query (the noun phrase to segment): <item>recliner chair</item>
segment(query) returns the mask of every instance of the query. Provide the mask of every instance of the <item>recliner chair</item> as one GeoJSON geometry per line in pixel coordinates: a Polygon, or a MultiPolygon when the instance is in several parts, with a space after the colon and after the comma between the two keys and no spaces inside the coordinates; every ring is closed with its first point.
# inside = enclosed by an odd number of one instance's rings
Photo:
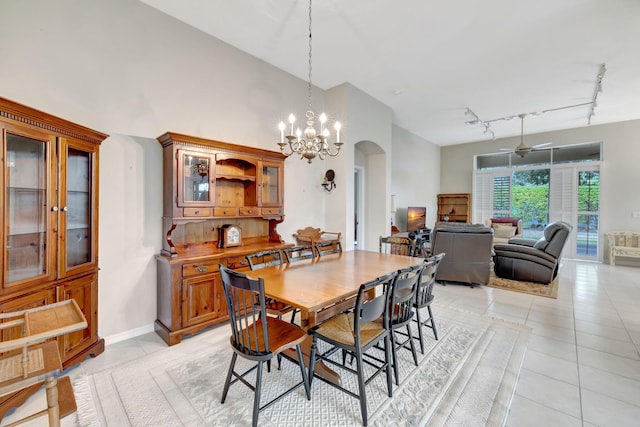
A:
{"type": "Polygon", "coordinates": [[[565,222],[559,221],[547,225],[543,231],[543,237],[538,240],[520,239],[510,239],[508,244],[495,244],[494,249],[494,271],[496,276],[508,279],[543,283],[549,284],[557,275],[561,252],[573,227],[565,222]]]}
{"type": "Polygon", "coordinates": [[[436,280],[442,284],[455,283],[470,285],[487,285],[490,277],[493,236],[493,229],[480,224],[469,224],[440,222],[434,227],[431,234],[431,250],[432,254],[444,253],[448,254],[439,265],[436,275],[436,280]]]}

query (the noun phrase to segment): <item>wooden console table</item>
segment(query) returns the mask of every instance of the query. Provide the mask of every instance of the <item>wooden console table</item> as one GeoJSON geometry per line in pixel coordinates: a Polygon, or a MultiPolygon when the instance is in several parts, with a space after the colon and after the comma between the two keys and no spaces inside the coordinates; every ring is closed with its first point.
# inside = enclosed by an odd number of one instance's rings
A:
{"type": "Polygon", "coordinates": [[[68,379],[61,383],[66,386],[59,392],[56,376],[62,369],[62,364],[58,350],[58,344],[52,338],[86,328],[88,324],[76,301],[72,299],[56,303],[16,312],[0,314],[0,330],[3,334],[0,343],[0,398],[30,388],[39,388],[44,380],[46,387],[47,408],[20,420],[11,425],[20,424],[48,413],[49,426],[60,426],[60,413],[64,414],[75,411],[75,399],[68,379]],[[21,327],[23,333],[18,337],[12,337],[7,333],[9,329],[14,330],[21,327]]]}

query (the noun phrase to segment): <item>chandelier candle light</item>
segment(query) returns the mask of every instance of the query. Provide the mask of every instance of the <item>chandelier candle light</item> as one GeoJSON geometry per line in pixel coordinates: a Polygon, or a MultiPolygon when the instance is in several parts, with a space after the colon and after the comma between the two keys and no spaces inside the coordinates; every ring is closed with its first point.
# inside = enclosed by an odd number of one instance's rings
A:
{"type": "Polygon", "coordinates": [[[289,125],[289,134],[285,136],[286,124],[281,120],[277,128],[280,130],[280,141],[278,144],[282,153],[286,156],[295,153],[299,155],[301,159],[306,159],[310,164],[314,158],[319,157],[322,161],[327,156],[337,156],[343,143],[340,140],[340,134],[341,126],[340,122],[336,121],[334,127],[336,134],[336,140],[333,144],[335,151],[332,152],[328,142],[330,136],[330,132],[327,126],[327,117],[325,113],[320,114],[318,118],[320,125],[319,133],[315,127],[315,114],[312,109],[312,20],[311,16],[312,4],[312,0],[309,0],[309,52],[308,61],[309,65],[308,82],[308,109],[306,113],[306,126],[304,131],[297,127],[294,136],[294,124],[296,120],[294,115],[290,114],[288,119],[289,125]]]}

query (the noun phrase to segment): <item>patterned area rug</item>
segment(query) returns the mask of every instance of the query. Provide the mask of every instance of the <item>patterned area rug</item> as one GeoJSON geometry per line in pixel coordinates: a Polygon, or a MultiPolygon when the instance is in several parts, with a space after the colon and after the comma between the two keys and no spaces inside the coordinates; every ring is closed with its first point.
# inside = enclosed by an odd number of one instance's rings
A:
{"type": "Polygon", "coordinates": [[[556,299],[558,294],[559,276],[557,276],[549,285],[539,283],[513,280],[496,277],[492,270],[489,283],[487,286],[497,288],[524,293],[556,299]]]}
{"type": "MultiPolygon", "coordinates": [[[[501,426],[505,422],[528,339],[529,328],[450,308],[434,307],[440,339],[436,342],[429,330],[424,356],[418,350],[419,366],[415,367],[409,350],[398,351],[401,385],[393,389],[393,399],[387,396],[384,375],[379,376],[366,387],[371,426],[421,426],[476,425],[501,426]]],[[[252,392],[240,383],[232,386],[225,404],[220,404],[221,393],[231,355],[227,328],[223,327],[185,340],[180,344],[115,369],[77,378],[74,382],[78,410],[75,426],[247,426],[251,424],[252,392]],[[217,334],[213,340],[207,334],[217,334]]],[[[358,400],[316,379],[312,385],[312,400],[307,401],[301,388],[260,413],[259,423],[264,426],[313,426],[362,425],[358,400]]],[[[281,371],[274,368],[263,376],[263,402],[300,378],[296,364],[283,360],[281,371]]],[[[353,377],[343,374],[343,381],[350,387],[357,387],[353,377]]]]}

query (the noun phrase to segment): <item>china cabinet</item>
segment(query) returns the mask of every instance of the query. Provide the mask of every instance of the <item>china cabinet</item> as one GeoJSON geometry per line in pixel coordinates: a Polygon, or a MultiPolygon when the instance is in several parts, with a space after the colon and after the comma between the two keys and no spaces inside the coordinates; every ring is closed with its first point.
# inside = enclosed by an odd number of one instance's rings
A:
{"type": "Polygon", "coordinates": [[[241,270],[249,268],[245,255],[269,249],[293,246],[284,243],[276,228],[284,219],[284,155],[276,152],[168,132],[158,138],[163,148],[164,189],[163,194],[163,249],[157,258],[157,318],[154,329],[170,345],[179,343],[183,337],[228,319],[218,264],[241,270]]]}
{"type": "MultiPolygon", "coordinates": [[[[0,97],[0,115],[2,171],[0,177],[2,208],[0,215],[2,226],[0,233],[3,239],[0,299],[0,313],[28,309],[74,298],[89,323],[86,329],[62,336],[58,339],[59,351],[65,367],[102,352],[105,344],[97,335],[98,216],[98,167],[99,145],[108,135],[97,132],[0,97]]],[[[16,332],[10,328],[2,332],[8,337],[16,332]]]]}

